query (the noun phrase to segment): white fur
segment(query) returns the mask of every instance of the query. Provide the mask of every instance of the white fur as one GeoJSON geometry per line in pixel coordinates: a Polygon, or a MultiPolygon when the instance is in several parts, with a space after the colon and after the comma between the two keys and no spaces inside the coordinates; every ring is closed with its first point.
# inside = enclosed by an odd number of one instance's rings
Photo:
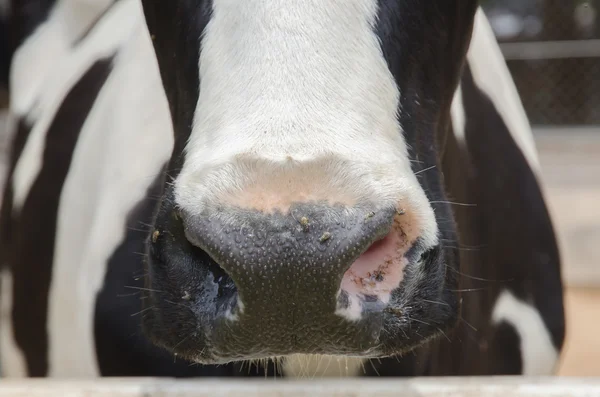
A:
{"type": "Polygon", "coordinates": [[[513,326],[520,338],[520,347],[523,366],[523,375],[530,376],[548,376],[554,374],[558,361],[559,354],[552,343],[550,332],[546,327],[538,310],[530,304],[519,300],[509,290],[504,290],[499,296],[494,307],[492,315],[492,320],[493,324],[498,324],[501,322],[506,322],[513,326]]]}
{"type": "MultiPolygon", "coordinates": [[[[73,42],[81,36],[112,2],[112,0],[96,0],[92,1],[74,0],[59,0],[52,10],[48,20],[41,24],[35,31],[19,48],[15,53],[12,63],[10,79],[11,101],[11,112],[20,115],[31,114],[31,110],[42,92],[51,91],[47,84],[52,84],[52,76],[60,69],[54,66],[64,61],[64,55],[69,53],[73,42]]],[[[72,69],[68,69],[63,75],[69,75],[72,69]]],[[[45,108],[42,103],[40,107],[45,108]]]]}
{"type": "MultiPolygon", "coordinates": [[[[358,321],[362,319],[363,310],[362,305],[359,298],[356,294],[348,294],[348,305],[344,307],[337,306],[336,309],[335,314],[346,319],[346,320],[350,322],[354,322],[358,321]]],[[[338,297],[341,291],[341,289],[338,293],[338,297]]]]}
{"type": "Polygon", "coordinates": [[[457,138],[457,140],[460,145],[464,145],[465,139],[465,135],[466,117],[463,100],[462,89],[459,83],[455,92],[453,100],[451,106],[451,119],[453,132],[457,138]]]}
{"type": "MultiPolygon", "coordinates": [[[[128,213],[146,194],[147,189],[169,157],[172,149],[173,133],[167,104],[146,26],[142,18],[141,7],[137,0],[121,0],[94,33],[102,43],[111,35],[116,36],[114,41],[123,45],[111,74],[84,126],[74,154],[73,161],[61,197],[58,222],[58,231],[50,296],[48,326],[50,337],[50,377],[81,377],[98,375],[95,352],[93,326],[96,294],[103,285],[107,261],[124,237],[128,213]]],[[[96,38],[90,37],[89,46],[98,46],[96,38]]]]}
{"type": "Polygon", "coordinates": [[[539,162],[530,125],[519,95],[491,27],[483,11],[479,9],[475,17],[474,30],[467,58],[475,82],[480,89],[488,95],[505,123],[513,139],[524,155],[534,172],[539,172],[539,162]]]}
{"type": "Polygon", "coordinates": [[[177,204],[194,213],[207,211],[224,202],[253,207],[281,204],[283,211],[291,202],[314,199],[352,204],[400,205],[415,214],[421,226],[421,236],[426,246],[437,243],[437,227],[432,209],[411,168],[397,113],[400,93],[384,59],[377,36],[373,31],[377,9],[376,0],[293,0],[284,2],[275,0],[214,0],[213,15],[204,33],[200,63],[201,85],[192,134],[186,149],[185,165],[175,184],[177,204]]]}
{"type": "Polygon", "coordinates": [[[297,378],[319,378],[342,377],[353,377],[362,374],[364,367],[364,359],[356,357],[334,356],[310,355],[296,354],[284,358],[281,369],[283,373],[286,377],[297,378]]]}
{"type": "Polygon", "coordinates": [[[0,358],[2,364],[0,367],[3,377],[22,378],[27,376],[27,370],[25,357],[22,351],[18,347],[16,343],[12,318],[13,284],[12,274],[6,270],[0,270],[0,358]]]}

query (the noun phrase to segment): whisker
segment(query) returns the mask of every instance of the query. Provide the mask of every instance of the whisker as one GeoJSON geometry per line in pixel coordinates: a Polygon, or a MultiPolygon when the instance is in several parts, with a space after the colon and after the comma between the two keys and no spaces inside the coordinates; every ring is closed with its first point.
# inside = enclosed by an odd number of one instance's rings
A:
{"type": "Polygon", "coordinates": [[[501,280],[487,279],[468,275],[458,270],[453,268],[450,266],[446,265],[446,267],[457,274],[466,278],[478,281],[490,282],[499,283],[503,283],[510,282],[514,281],[514,278],[512,279],[501,280]]]}
{"type": "Polygon", "coordinates": [[[155,308],[155,306],[151,306],[149,307],[148,307],[136,313],[132,314],[131,313],[131,317],[134,317],[143,313],[150,310],[155,308]]]}
{"type": "Polygon", "coordinates": [[[461,244],[458,240],[448,239],[442,239],[444,238],[438,240],[442,242],[454,243],[458,243],[458,245],[457,246],[465,248],[475,248],[479,249],[484,248],[488,245],[473,245],[461,244]]]}
{"type": "Polygon", "coordinates": [[[184,342],[192,336],[192,334],[188,334],[190,335],[185,336],[182,340],[173,347],[173,349],[175,349],[184,342]]]}
{"type": "Polygon", "coordinates": [[[428,326],[431,326],[431,324],[421,320],[414,318],[409,317],[407,316],[410,321],[416,321],[416,322],[424,324],[428,326]]]}
{"type": "Polygon", "coordinates": [[[446,306],[450,307],[450,305],[448,303],[439,301],[435,301],[424,299],[420,299],[424,302],[435,304],[443,305],[446,306]]]}
{"type": "Polygon", "coordinates": [[[433,204],[449,204],[459,206],[472,207],[476,207],[477,205],[478,204],[468,203],[464,203],[449,201],[431,201],[428,203],[433,204]]]}
{"type": "Polygon", "coordinates": [[[443,249],[449,249],[467,252],[475,252],[480,251],[480,248],[468,248],[457,246],[448,245],[445,245],[444,244],[443,249]]]}
{"type": "Polygon", "coordinates": [[[361,360],[360,363],[362,367],[363,371],[363,374],[366,375],[367,373],[364,363],[364,360],[361,360]]]}
{"type": "Polygon", "coordinates": [[[333,356],[330,355],[329,358],[327,365],[324,371],[324,373],[326,373],[330,366],[333,359],[333,356]]]}
{"type": "Polygon", "coordinates": [[[179,306],[183,307],[187,309],[191,309],[190,308],[189,306],[182,303],[170,301],[171,300],[164,299],[164,301],[173,305],[179,306]]]}
{"type": "Polygon", "coordinates": [[[478,332],[478,329],[473,326],[473,325],[468,322],[462,317],[460,317],[461,322],[462,321],[473,330],[473,331],[478,332]]]}
{"type": "Polygon", "coordinates": [[[373,362],[372,359],[369,359],[368,361],[370,364],[372,368],[377,375],[377,376],[381,376],[373,362]]]}
{"type": "Polygon", "coordinates": [[[414,173],[416,175],[418,175],[425,172],[436,168],[437,166],[438,165],[435,165],[428,167],[420,170],[414,173]]]}
{"type": "Polygon", "coordinates": [[[401,330],[404,335],[406,339],[410,339],[404,329],[401,328],[401,330]]]}
{"type": "Polygon", "coordinates": [[[437,327],[438,331],[440,331],[448,341],[448,342],[452,343],[451,339],[450,339],[447,335],[442,329],[438,327],[438,329],[437,327]]]}
{"type": "Polygon", "coordinates": [[[269,359],[265,358],[261,360],[261,365],[262,365],[265,372],[265,379],[269,378],[268,377],[268,368],[269,370],[268,364],[268,360],[269,359]]]}
{"type": "Polygon", "coordinates": [[[452,292],[474,292],[487,290],[489,288],[469,288],[471,289],[467,289],[449,290],[452,292]]]}
{"type": "Polygon", "coordinates": [[[128,230],[133,231],[143,232],[144,233],[148,232],[150,231],[146,229],[142,229],[133,227],[128,227],[128,230]]]}
{"type": "Polygon", "coordinates": [[[125,294],[117,294],[116,297],[119,298],[124,298],[138,295],[141,293],[137,292],[133,292],[135,293],[125,294]]]}
{"type": "Polygon", "coordinates": [[[155,292],[160,293],[164,293],[164,291],[156,290],[147,288],[132,286],[123,286],[126,288],[138,290],[143,291],[155,292]]]}

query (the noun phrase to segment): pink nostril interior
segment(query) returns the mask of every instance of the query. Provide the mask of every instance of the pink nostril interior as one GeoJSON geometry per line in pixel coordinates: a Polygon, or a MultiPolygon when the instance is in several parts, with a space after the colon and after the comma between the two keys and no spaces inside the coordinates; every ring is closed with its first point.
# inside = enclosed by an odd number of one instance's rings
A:
{"type": "Polygon", "coordinates": [[[374,295],[384,302],[388,302],[391,291],[398,287],[403,278],[403,271],[406,264],[406,260],[404,256],[407,244],[405,235],[398,228],[394,228],[385,238],[374,243],[356,260],[346,272],[342,280],[342,289],[352,295],[374,295]]]}
{"type": "Polygon", "coordinates": [[[390,243],[392,237],[389,235],[384,238],[373,243],[362,255],[363,256],[370,255],[374,253],[377,254],[377,251],[381,249],[385,249],[385,245],[390,243]]]}

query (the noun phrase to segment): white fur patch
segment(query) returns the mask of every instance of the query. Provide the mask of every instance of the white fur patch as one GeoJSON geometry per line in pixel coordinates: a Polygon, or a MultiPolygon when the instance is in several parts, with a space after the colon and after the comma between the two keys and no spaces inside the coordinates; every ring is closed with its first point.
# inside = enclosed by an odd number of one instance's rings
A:
{"type": "Polygon", "coordinates": [[[451,106],[451,119],[453,132],[456,137],[459,144],[464,146],[465,139],[465,135],[466,117],[463,100],[462,89],[459,83],[455,92],[453,100],[451,106]]]}
{"type": "Polygon", "coordinates": [[[499,296],[494,307],[492,315],[492,320],[493,324],[498,324],[501,322],[506,322],[513,326],[520,338],[520,347],[523,366],[523,375],[530,376],[548,376],[554,374],[558,361],[559,355],[552,342],[551,336],[543,321],[538,310],[533,306],[525,302],[518,300],[509,290],[504,290],[499,296]]]}
{"type": "MultiPolygon", "coordinates": [[[[362,316],[362,306],[360,298],[357,294],[348,294],[348,305],[345,307],[340,307],[339,305],[336,307],[335,314],[346,319],[351,322],[355,322],[361,320],[362,316]]],[[[336,298],[336,300],[341,292],[340,289],[336,298]]]]}
{"type": "Polygon", "coordinates": [[[6,270],[0,270],[0,352],[1,364],[0,369],[4,377],[20,378],[27,377],[27,369],[25,357],[23,353],[19,348],[16,343],[12,319],[13,283],[13,278],[11,273],[6,270]]]}
{"type": "Polygon", "coordinates": [[[420,234],[425,245],[432,246],[437,242],[437,227],[432,209],[410,166],[407,150],[397,116],[400,93],[384,59],[378,38],[373,31],[377,9],[377,0],[293,0],[284,2],[272,0],[214,0],[212,17],[205,31],[200,59],[200,93],[183,169],[175,183],[177,203],[192,213],[201,213],[223,203],[265,210],[277,208],[285,211],[293,201],[325,200],[351,205],[369,202],[378,205],[401,205],[414,213],[422,226],[420,234]]]}
{"type": "Polygon", "coordinates": [[[356,357],[333,356],[296,354],[283,358],[282,371],[285,377],[302,378],[318,378],[341,377],[352,377],[360,375],[364,368],[364,359],[356,357]]]}
{"type": "Polygon", "coordinates": [[[515,85],[488,20],[483,11],[479,9],[476,14],[472,39],[467,55],[467,59],[475,82],[480,89],[488,95],[504,122],[513,139],[524,155],[534,172],[538,172],[539,166],[539,161],[532,134],[530,125],[519,95],[515,85]]]}
{"type": "MultiPolygon", "coordinates": [[[[52,77],[61,69],[63,77],[74,73],[72,67],[65,70],[58,66],[70,52],[72,43],[83,34],[112,2],[112,0],[95,0],[91,2],[82,2],[82,0],[62,0],[57,1],[47,20],[39,26],[35,30],[16,51],[13,58],[10,73],[11,111],[15,114],[21,115],[30,114],[36,102],[41,102],[40,107],[46,110],[48,102],[40,99],[40,94],[52,90],[50,84],[57,84],[52,77]]],[[[77,79],[76,74],[73,79],[77,79]]]]}

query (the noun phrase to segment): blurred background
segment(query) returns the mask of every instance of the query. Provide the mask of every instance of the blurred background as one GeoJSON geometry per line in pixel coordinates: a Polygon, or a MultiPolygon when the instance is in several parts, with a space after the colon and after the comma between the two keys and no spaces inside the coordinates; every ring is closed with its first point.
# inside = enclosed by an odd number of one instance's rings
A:
{"type": "Polygon", "coordinates": [[[593,331],[600,325],[600,72],[600,0],[482,0],[482,4],[498,39],[533,128],[542,167],[542,177],[562,249],[563,263],[563,277],[566,284],[567,339],[560,370],[561,375],[589,375],[600,376],[600,340],[593,331]]]}
{"type": "MultiPolygon", "coordinates": [[[[567,340],[559,373],[563,375],[600,376],[600,340],[595,333],[600,327],[600,0],[481,0],[507,61],[533,128],[542,167],[542,179],[560,242],[564,264],[563,275],[566,287],[567,340]]],[[[10,139],[5,124],[5,111],[8,101],[6,90],[6,66],[9,60],[5,57],[0,60],[0,184],[3,178],[7,150],[10,139]]],[[[7,0],[0,0],[0,56],[5,55],[6,38],[3,31],[2,16],[6,11],[7,0]]]]}

